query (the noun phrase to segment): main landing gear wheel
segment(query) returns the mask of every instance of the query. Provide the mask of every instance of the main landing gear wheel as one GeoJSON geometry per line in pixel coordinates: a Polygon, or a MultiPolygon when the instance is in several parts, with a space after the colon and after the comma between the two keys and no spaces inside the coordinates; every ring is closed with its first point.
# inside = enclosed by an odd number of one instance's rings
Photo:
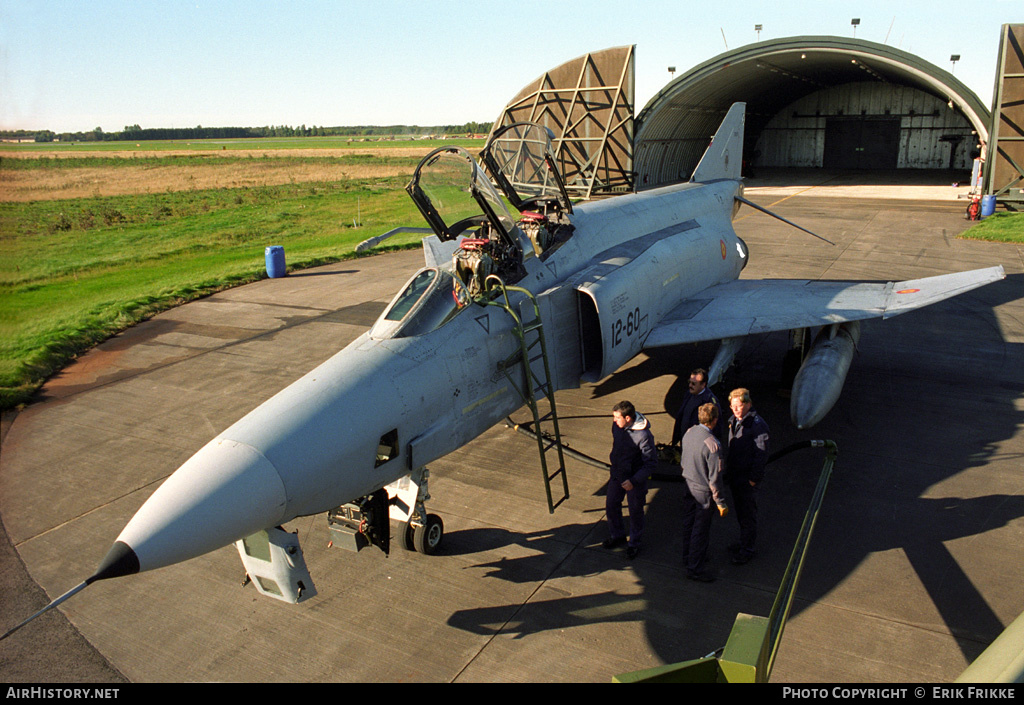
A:
{"type": "Polygon", "coordinates": [[[443,522],[440,517],[434,514],[428,514],[424,526],[408,526],[406,534],[406,540],[416,551],[426,555],[434,555],[438,550],[442,541],[444,531],[443,522]]]}

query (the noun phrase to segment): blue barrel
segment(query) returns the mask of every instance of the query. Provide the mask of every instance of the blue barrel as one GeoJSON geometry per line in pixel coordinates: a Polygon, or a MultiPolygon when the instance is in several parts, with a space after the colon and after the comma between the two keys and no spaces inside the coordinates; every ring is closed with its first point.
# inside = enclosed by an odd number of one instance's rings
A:
{"type": "Polygon", "coordinates": [[[286,266],[284,248],[281,246],[270,246],[265,249],[266,270],[269,278],[279,278],[286,276],[286,266]]]}
{"type": "Polygon", "coordinates": [[[982,197],[981,204],[981,217],[985,217],[993,215],[996,205],[996,197],[993,195],[986,195],[982,197]]]}

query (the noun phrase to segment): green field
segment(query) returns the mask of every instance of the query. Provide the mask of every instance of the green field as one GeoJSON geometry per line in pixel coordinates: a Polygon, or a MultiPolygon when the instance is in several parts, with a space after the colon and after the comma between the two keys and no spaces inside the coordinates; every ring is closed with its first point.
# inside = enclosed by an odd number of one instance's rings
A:
{"type": "MultiPolygon", "coordinates": [[[[9,409],[26,402],[47,377],[96,343],[159,311],[222,289],[265,277],[265,246],[283,245],[290,270],[352,258],[355,244],[401,225],[424,226],[422,219],[403,189],[410,176],[402,175],[232,188],[172,190],[143,194],[0,203],[0,408],[9,409]]],[[[0,150],[0,180],[18,170],[27,170],[29,177],[45,178],[54,167],[69,171],[87,167],[121,171],[135,160],[103,157],[101,148],[92,158],[59,158],[4,159],[0,150]]],[[[380,155],[331,156],[327,167],[347,168],[364,165],[412,173],[419,157],[380,155]]],[[[187,175],[197,173],[207,161],[201,156],[154,156],[145,157],[187,175]]],[[[266,156],[307,170],[319,157],[288,157],[288,151],[277,149],[266,156]]],[[[388,248],[419,246],[420,235],[401,235],[388,242],[388,248]]],[[[216,156],[217,166],[251,163],[252,157],[216,156]]],[[[287,140],[293,146],[309,147],[311,141],[326,143],[331,138],[287,140]]],[[[159,145],[158,150],[181,148],[159,145]]],[[[31,145],[17,145],[23,153],[31,145]]]]}
{"type": "Polygon", "coordinates": [[[987,217],[960,235],[961,238],[1006,242],[1024,243],[1024,213],[1001,212],[987,217]]]}
{"type": "Polygon", "coordinates": [[[455,138],[447,140],[401,139],[370,140],[360,137],[329,136],[325,137],[295,137],[220,139],[124,141],[97,141],[34,143],[0,143],[0,156],[5,152],[16,153],[51,152],[55,151],[91,153],[102,152],[139,152],[143,155],[169,151],[208,151],[326,149],[376,150],[422,148],[425,152],[441,146],[453,145],[473,150],[483,147],[483,139],[455,138]]]}

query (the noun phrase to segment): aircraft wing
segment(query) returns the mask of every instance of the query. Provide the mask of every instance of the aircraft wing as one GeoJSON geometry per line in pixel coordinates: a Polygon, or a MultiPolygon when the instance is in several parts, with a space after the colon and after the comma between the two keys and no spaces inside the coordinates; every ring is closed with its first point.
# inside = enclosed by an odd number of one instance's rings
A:
{"type": "Polygon", "coordinates": [[[759,333],[817,326],[871,318],[889,318],[942,300],[1005,278],[1002,266],[899,282],[878,283],[845,281],[779,280],[738,280],[706,289],[695,297],[685,300],[662,319],[646,339],[643,347],[650,348],[742,336],[759,333]]]}

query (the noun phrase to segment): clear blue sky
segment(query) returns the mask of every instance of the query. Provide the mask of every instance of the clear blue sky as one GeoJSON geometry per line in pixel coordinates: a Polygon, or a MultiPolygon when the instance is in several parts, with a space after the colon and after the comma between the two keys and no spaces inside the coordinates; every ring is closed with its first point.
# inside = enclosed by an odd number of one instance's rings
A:
{"type": "Polygon", "coordinates": [[[962,55],[953,73],[990,106],[1001,24],[1024,22],[1024,0],[981,0],[971,3],[942,0],[781,2],[665,0],[476,2],[417,0],[300,0],[272,2],[268,0],[0,0],[0,129],[50,129],[56,131],[120,130],[131,124],[149,127],[392,124],[450,124],[493,120],[513,94],[548,69],[589,51],[636,43],[637,113],[670,78],[666,67],[675,65],[680,73],[725,51],[756,41],[755,23],[763,24],[760,40],[801,35],[852,36],[851,17],[862,19],[855,36],[901,48],[949,71],[951,54],[962,55]]]}

